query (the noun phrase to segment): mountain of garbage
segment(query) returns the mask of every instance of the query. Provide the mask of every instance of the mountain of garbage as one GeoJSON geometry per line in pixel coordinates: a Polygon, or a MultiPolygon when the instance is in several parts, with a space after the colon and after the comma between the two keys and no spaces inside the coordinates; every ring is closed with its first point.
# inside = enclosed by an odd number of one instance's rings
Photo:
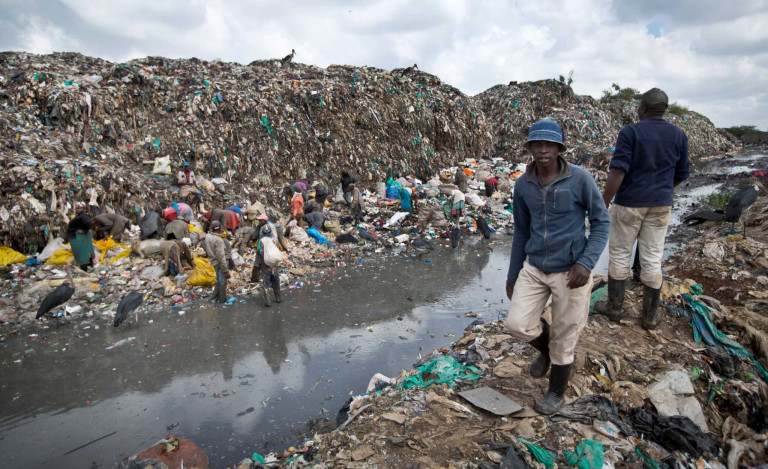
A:
{"type": "MultiPolygon", "coordinates": [[[[531,124],[542,118],[550,118],[559,123],[564,130],[569,148],[566,154],[570,160],[582,164],[590,164],[599,169],[605,169],[612,155],[617,136],[622,127],[637,120],[636,107],[633,102],[620,99],[610,99],[604,102],[588,96],[576,95],[570,86],[560,81],[550,79],[533,82],[511,82],[507,85],[497,85],[474,97],[489,123],[493,133],[493,155],[516,161],[525,161],[526,151],[523,146],[531,124]]],[[[679,113],[667,112],[665,118],[684,130],[688,136],[690,157],[693,162],[703,158],[724,154],[735,148],[725,131],[719,130],[704,116],[695,112],[683,110],[679,113]]]]}
{"type": "MultiPolygon", "coordinates": [[[[208,208],[225,207],[250,190],[275,191],[281,183],[307,178],[337,185],[341,170],[352,170],[361,182],[370,184],[394,176],[412,174],[424,181],[460,161],[500,156],[522,162],[522,145],[529,125],[547,115],[560,122],[568,133],[570,159],[577,161],[608,152],[622,124],[632,121],[630,102],[616,102],[605,105],[589,97],[576,96],[570,87],[554,80],[497,86],[473,98],[416,67],[388,71],[376,68],[333,65],[325,69],[284,60],[255,61],[247,65],[194,59],[175,60],[151,56],[119,64],[74,53],[35,54],[0,52],[0,180],[3,201],[0,205],[0,244],[31,253],[58,234],[72,214],[75,200],[85,200],[133,219],[175,200],[179,192],[172,179],[182,162],[189,161],[197,174],[210,182],[202,200],[208,208]]],[[[732,147],[705,117],[671,118],[690,134],[692,157],[722,153],[732,147]]]]}

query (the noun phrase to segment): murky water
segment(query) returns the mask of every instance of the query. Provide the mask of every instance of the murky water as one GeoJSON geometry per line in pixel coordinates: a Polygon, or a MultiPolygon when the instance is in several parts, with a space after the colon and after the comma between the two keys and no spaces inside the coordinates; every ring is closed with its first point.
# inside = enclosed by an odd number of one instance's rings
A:
{"type": "Polygon", "coordinates": [[[265,309],[256,297],[228,308],[188,308],[183,316],[176,312],[141,316],[141,326],[93,328],[81,325],[41,334],[39,338],[11,337],[0,345],[0,452],[5,467],[26,468],[52,467],[65,468],[111,467],[122,458],[143,449],[171,432],[193,440],[209,454],[212,467],[223,467],[253,453],[283,448],[298,443],[309,419],[334,419],[337,411],[351,393],[362,393],[375,372],[393,375],[410,368],[419,355],[446,345],[474,319],[464,315],[471,310],[485,319],[497,318],[507,305],[502,303],[510,246],[497,244],[493,253],[486,247],[466,245],[455,252],[444,248],[422,258],[391,257],[332,272],[286,295],[285,303],[265,309]],[[114,432],[110,436],[65,456],[70,450],[114,432]],[[130,339],[118,347],[106,349],[122,339],[130,339]]]}

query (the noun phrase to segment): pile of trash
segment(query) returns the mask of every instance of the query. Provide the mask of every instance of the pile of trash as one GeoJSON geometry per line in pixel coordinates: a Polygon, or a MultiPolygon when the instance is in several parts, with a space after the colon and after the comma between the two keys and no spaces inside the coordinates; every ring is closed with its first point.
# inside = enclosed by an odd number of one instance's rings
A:
{"type": "MultiPolygon", "coordinates": [[[[497,85],[474,97],[492,129],[494,144],[493,155],[514,161],[525,161],[526,152],[523,146],[531,124],[543,118],[550,118],[559,123],[564,130],[569,148],[566,154],[568,159],[581,165],[590,165],[605,171],[611,158],[618,134],[622,127],[637,120],[635,103],[618,99],[602,102],[588,96],[575,95],[570,85],[550,79],[533,82],[511,82],[507,85],[497,85]]],[[[683,115],[666,113],[665,118],[685,131],[689,139],[690,158],[694,163],[700,159],[727,153],[737,147],[729,140],[727,132],[718,130],[706,117],[694,112],[683,115]]]]}
{"type": "MultiPolygon", "coordinates": [[[[420,358],[413,369],[393,378],[374,374],[365,392],[350,399],[337,417],[338,430],[318,435],[281,454],[257,455],[237,467],[306,467],[411,467],[415,463],[422,467],[500,468],[553,467],[563,464],[582,468],[625,467],[700,467],[721,468],[755,467],[768,458],[768,372],[750,350],[720,330],[724,313],[703,294],[701,285],[668,277],[666,281],[678,289],[673,293],[665,286],[666,317],[661,329],[645,332],[636,319],[624,319],[620,326],[593,314],[579,343],[565,407],[550,418],[536,413],[532,404],[546,392],[546,379],[533,379],[527,369],[538,352],[528,345],[514,342],[501,321],[475,321],[466,328],[462,339],[420,358]],[[678,306],[683,296],[686,306],[678,306]]],[[[606,287],[597,287],[593,299],[606,287]]]]}
{"type": "MultiPolygon", "coordinates": [[[[281,284],[289,288],[300,288],[312,282],[320,270],[362,263],[366,257],[396,256],[405,255],[421,258],[435,249],[456,247],[462,243],[475,243],[512,233],[511,193],[516,179],[522,174],[520,166],[504,162],[470,159],[436,174],[427,181],[402,177],[375,184],[375,190],[362,192],[363,211],[356,223],[340,190],[328,200],[316,226],[300,227],[278,207],[272,206],[273,220],[286,230],[286,251],[282,253],[280,268],[281,284]],[[466,206],[457,214],[453,209],[453,196],[458,187],[453,182],[458,171],[464,176],[466,206]],[[485,179],[497,177],[497,191],[486,196],[485,179]]],[[[51,312],[60,322],[82,318],[111,321],[122,298],[130,291],[139,288],[146,296],[141,312],[179,310],[187,302],[206,297],[215,277],[198,239],[202,226],[193,215],[188,223],[185,238],[195,258],[195,266],[174,276],[166,274],[160,246],[163,228],[154,236],[144,239],[142,228],[132,220],[121,238],[95,241],[95,267],[88,273],[76,268],[70,246],[60,237],[53,238],[35,254],[26,255],[9,247],[0,249],[0,323],[25,324],[32,322],[43,298],[71,276],[75,292],[66,304],[51,312]]],[[[243,302],[247,296],[260,292],[259,283],[250,276],[256,253],[245,241],[245,235],[254,221],[242,219],[240,228],[229,233],[232,248],[229,287],[230,303],[243,302]]],[[[90,209],[96,211],[101,207],[95,203],[90,209]]]]}
{"type": "Polygon", "coordinates": [[[22,249],[28,238],[56,236],[74,200],[90,200],[128,217],[174,200],[179,190],[170,183],[185,160],[190,162],[193,170],[207,182],[202,201],[209,206],[223,206],[245,191],[271,191],[284,182],[307,178],[336,182],[343,168],[353,169],[366,184],[385,179],[392,173],[413,174],[425,180],[440,169],[467,158],[480,157],[481,149],[490,146],[490,134],[482,132],[483,117],[468,96],[434,76],[417,70],[383,70],[370,67],[334,66],[323,68],[274,60],[241,64],[151,57],[118,64],[69,52],[43,55],[7,52],[0,54],[0,117],[2,206],[0,210],[0,244],[22,249]]]}

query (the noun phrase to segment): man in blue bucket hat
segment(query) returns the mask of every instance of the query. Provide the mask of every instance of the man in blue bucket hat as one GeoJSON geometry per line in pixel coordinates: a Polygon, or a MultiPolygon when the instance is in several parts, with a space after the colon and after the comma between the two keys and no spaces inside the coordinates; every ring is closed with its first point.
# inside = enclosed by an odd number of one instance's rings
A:
{"type": "Polygon", "coordinates": [[[574,358],[574,351],[580,334],[587,322],[592,283],[591,272],[608,240],[610,225],[609,216],[593,177],[585,170],[567,162],[560,154],[566,150],[562,129],[553,120],[540,120],[532,125],[525,147],[532,153],[533,160],[526,168],[525,174],[517,180],[514,189],[514,234],[506,290],[511,302],[506,324],[511,334],[518,340],[528,342],[541,353],[530,367],[530,374],[537,378],[543,377],[551,369],[548,392],[534,407],[539,413],[550,415],[562,408],[574,358]],[[541,314],[552,295],[551,324],[544,321],[541,314]],[[590,222],[590,236],[586,236],[585,213],[590,222]]]}

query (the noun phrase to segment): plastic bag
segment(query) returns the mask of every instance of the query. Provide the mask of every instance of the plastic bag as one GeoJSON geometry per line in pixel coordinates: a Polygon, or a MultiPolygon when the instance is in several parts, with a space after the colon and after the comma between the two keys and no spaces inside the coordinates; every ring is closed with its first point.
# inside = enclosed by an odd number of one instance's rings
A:
{"type": "Polygon", "coordinates": [[[118,253],[107,262],[111,264],[117,261],[130,255],[132,249],[128,248],[127,248],[122,251],[118,253]]]}
{"type": "Polygon", "coordinates": [[[290,230],[290,240],[300,243],[309,243],[310,239],[306,232],[303,228],[297,226],[296,221],[292,220],[289,224],[290,230]]]}
{"type": "Polygon", "coordinates": [[[324,222],[323,226],[325,230],[334,234],[334,236],[339,236],[341,233],[341,226],[339,220],[331,220],[329,219],[324,222]]]}
{"type": "Polygon", "coordinates": [[[316,229],[312,227],[307,230],[307,234],[320,244],[324,244],[322,245],[328,244],[328,239],[324,236],[316,229]]]}
{"type": "Polygon", "coordinates": [[[195,266],[192,274],[187,279],[188,285],[197,286],[211,286],[216,284],[216,276],[214,267],[210,265],[208,258],[194,257],[195,266]]]}
{"type": "Polygon", "coordinates": [[[602,444],[596,441],[590,440],[582,440],[574,451],[565,451],[564,454],[566,460],[571,466],[575,466],[579,469],[602,469],[604,462],[604,448],[602,444]]]}
{"type": "Polygon", "coordinates": [[[441,384],[446,383],[451,387],[456,386],[456,380],[474,381],[480,378],[484,374],[481,370],[473,366],[465,365],[458,362],[454,357],[448,356],[442,356],[423,365],[417,368],[418,373],[406,378],[398,387],[408,389],[415,387],[427,387],[432,384],[441,384]]]}
{"type": "Polygon", "coordinates": [[[270,267],[273,268],[279,265],[282,260],[282,256],[276,244],[272,238],[268,237],[261,238],[261,243],[263,247],[264,253],[263,255],[265,264],[270,267]]]}
{"type": "Polygon", "coordinates": [[[58,237],[48,243],[41,253],[37,254],[37,258],[42,261],[46,261],[57,251],[62,250],[66,250],[67,247],[62,238],[58,237]]]}
{"type": "Polygon", "coordinates": [[[154,174],[171,175],[171,165],[170,156],[160,157],[156,158],[154,164],[152,173],[154,174]]]}
{"type": "Polygon", "coordinates": [[[0,246],[0,266],[5,266],[16,263],[25,262],[27,261],[27,257],[24,255],[10,248],[4,246],[0,246]]]}
{"type": "Polygon", "coordinates": [[[63,250],[58,250],[53,253],[47,261],[46,264],[62,266],[71,264],[74,260],[74,256],[71,251],[63,250]]]}
{"type": "Polygon", "coordinates": [[[104,263],[104,259],[106,255],[109,250],[116,247],[126,249],[128,246],[118,243],[116,243],[113,239],[111,235],[107,240],[98,240],[93,242],[94,246],[96,246],[101,252],[99,259],[101,263],[104,263]]]}

